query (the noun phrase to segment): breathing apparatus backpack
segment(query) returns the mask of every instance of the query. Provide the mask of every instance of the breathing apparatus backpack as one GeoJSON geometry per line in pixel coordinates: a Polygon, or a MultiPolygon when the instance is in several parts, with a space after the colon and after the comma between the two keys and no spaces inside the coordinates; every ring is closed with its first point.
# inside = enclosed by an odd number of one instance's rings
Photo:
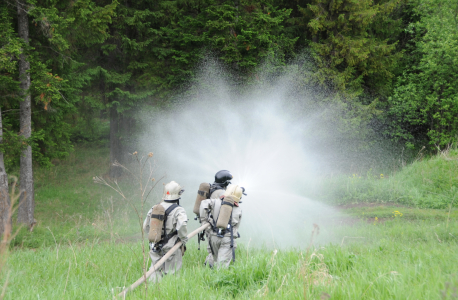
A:
{"type": "MultiPolygon", "coordinates": [[[[225,188],[219,184],[201,183],[198,190],[193,212],[196,216],[194,219],[197,220],[200,216],[200,206],[202,201],[210,198],[214,191],[225,188]]],[[[202,233],[198,233],[198,250],[200,250],[200,243],[201,241],[205,241],[205,231],[200,232],[202,233]]],[[[200,218],[199,221],[200,223],[200,218]]]]}
{"type": "Polygon", "coordinates": [[[228,226],[231,217],[232,211],[234,204],[236,201],[232,195],[228,195],[230,196],[225,196],[222,202],[218,218],[217,217],[216,227],[222,229],[226,229],[228,226]]]}
{"type": "Polygon", "coordinates": [[[196,199],[195,204],[193,209],[193,213],[199,216],[200,205],[203,200],[210,199],[211,195],[217,190],[222,189],[224,189],[224,187],[218,184],[202,183],[201,183],[198,190],[196,199]]]}
{"type": "Polygon", "coordinates": [[[216,206],[213,218],[213,224],[212,226],[214,231],[217,232],[217,236],[222,237],[224,236],[226,229],[232,229],[231,223],[233,206],[240,202],[241,197],[242,193],[242,189],[237,185],[230,184],[227,188],[221,200],[221,206],[216,206]]]}
{"type": "Polygon", "coordinates": [[[176,208],[180,206],[178,204],[174,204],[170,206],[166,211],[163,206],[159,204],[154,206],[151,214],[150,227],[148,235],[149,242],[156,244],[160,244],[160,248],[167,243],[170,238],[177,234],[177,230],[174,230],[168,234],[166,234],[166,224],[168,215],[176,208]]]}
{"type": "Polygon", "coordinates": [[[206,199],[209,199],[211,195],[210,191],[211,187],[210,183],[201,183],[198,190],[196,199],[195,204],[193,209],[193,213],[197,215],[199,215],[199,211],[201,202],[202,201],[206,199]]]}
{"type": "MultiPolygon", "coordinates": [[[[241,197],[243,193],[243,189],[237,185],[229,185],[226,190],[221,200],[221,205],[219,209],[219,212],[215,212],[216,216],[216,225],[214,219],[212,227],[215,232],[217,237],[222,238],[226,235],[226,230],[230,230],[230,247],[232,251],[232,261],[235,262],[234,236],[232,222],[232,216],[233,206],[240,202],[241,197]]],[[[210,247],[213,254],[213,250],[210,245],[210,247]]]]}

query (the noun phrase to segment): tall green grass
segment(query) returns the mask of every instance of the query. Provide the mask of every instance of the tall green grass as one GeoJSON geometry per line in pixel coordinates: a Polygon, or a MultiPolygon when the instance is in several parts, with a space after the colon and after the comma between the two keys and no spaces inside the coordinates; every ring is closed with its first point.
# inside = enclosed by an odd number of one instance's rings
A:
{"type": "MultiPolygon", "coordinates": [[[[198,251],[195,240],[189,242],[183,268],[177,276],[168,276],[159,284],[148,284],[147,298],[190,299],[453,299],[458,282],[458,210],[449,207],[456,194],[458,151],[453,151],[430,159],[416,162],[400,171],[389,175],[373,174],[344,176],[321,179],[320,184],[325,187],[316,198],[335,204],[346,204],[366,202],[385,202],[390,205],[345,206],[349,218],[321,234],[330,234],[329,239],[321,235],[318,240],[330,240],[334,242],[307,248],[311,237],[309,230],[296,238],[304,243],[300,249],[275,249],[252,245],[248,248],[242,239],[237,250],[237,262],[228,269],[211,270],[203,265],[207,251],[198,251]],[[421,209],[417,207],[441,207],[447,209],[421,209]],[[397,202],[415,207],[401,207],[397,202]]],[[[0,283],[7,288],[6,299],[104,299],[111,298],[140,277],[143,262],[138,223],[132,209],[108,188],[93,184],[93,175],[103,176],[108,170],[108,149],[93,147],[78,148],[67,161],[56,161],[56,166],[47,170],[36,170],[37,207],[36,212],[37,225],[31,233],[22,228],[12,242],[12,249],[0,283]]],[[[132,299],[145,299],[144,285],[127,296],[132,299]]],[[[122,185],[134,198],[138,196],[128,180],[123,179],[122,185]]]]}
{"type": "Polygon", "coordinates": [[[341,175],[330,177],[322,177],[313,182],[314,187],[305,190],[311,197],[333,204],[346,204],[366,202],[385,202],[398,203],[423,208],[439,208],[458,207],[458,150],[449,150],[441,153],[431,158],[415,161],[411,164],[406,166],[399,171],[388,174],[376,173],[370,170],[364,174],[341,175]]]}
{"type": "MultiPolygon", "coordinates": [[[[338,243],[312,247],[307,252],[307,241],[301,249],[284,249],[246,248],[242,243],[237,250],[237,262],[228,269],[212,270],[202,265],[207,252],[197,250],[196,241],[190,242],[184,258],[184,266],[178,276],[168,276],[159,284],[148,284],[147,299],[251,299],[256,298],[279,299],[329,299],[360,299],[453,299],[452,295],[458,286],[458,224],[456,218],[447,223],[433,220],[414,221],[404,220],[400,217],[383,223],[361,222],[352,226],[344,225],[336,228],[336,232],[344,239],[338,243]]],[[[8,262],[9,275],[7,299],[106,299],[112,297],[141,276],[141,243],[87,241],[82,243],[41,248],[34,250],[28,249],[13,251],[8,262]]],[[[143,299],[145,290],[143,284],[127,296],[131,299],[143,299]]],[[[303,240],[310,241],[310,233],[304,233],[303,240]]]]}
{"type": "MultiPolygon", "coordinates": [[[[34,248],[51,246],[57,243],[65,244],[69,241],[78,242],[95,239],[111,239],[119,235],[132,234],[139,226],[135,223],[125,221],[132,218],[134,214],[128,203],[123,202],[113,190],[94,183],[93,176],[107,176],[109,169],[109,148],[87,144],[87,145],[75,147],[75,151],[71,153],[69,157],[64,160],[54,160],[55,165],[49,169],[41,168],[36,168],[34,172],[35,186],[35,217],[37,224],[31,233],[25,228],[21,228],[10,244],[14,247],[23,247],[34,248]],[[114,218],[125,220],[123,222],[114,222],[114,218]]],[[[126,189],[132,197],[136,197],[138,192],[133,190],[127,177],[122,179],[121,187],[126,189]]],[[[15,226],[15,230],[19,227],[15,226]]]]}

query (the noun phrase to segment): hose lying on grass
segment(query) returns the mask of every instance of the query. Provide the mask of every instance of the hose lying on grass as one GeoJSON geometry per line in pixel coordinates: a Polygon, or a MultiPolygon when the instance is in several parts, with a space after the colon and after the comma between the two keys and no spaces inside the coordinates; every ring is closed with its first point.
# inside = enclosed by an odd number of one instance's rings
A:
{"type": "MultiPolygon", "coordinates": [[[[130,286],[122,291],[118,296],[119,297],[125,297],[126,293],[130,291],[131,291],[137,287],[141,284],[153,274],[175,251],[181,247],[182,243],[183,242],[179,242],[173,246],[146,274],[146,276],[144,275],[135,282],[130,286]]],[[[187,236],[188,240],[211,225],[209,224],[205,224],[200,227],[192,232],[187,236]]]]}

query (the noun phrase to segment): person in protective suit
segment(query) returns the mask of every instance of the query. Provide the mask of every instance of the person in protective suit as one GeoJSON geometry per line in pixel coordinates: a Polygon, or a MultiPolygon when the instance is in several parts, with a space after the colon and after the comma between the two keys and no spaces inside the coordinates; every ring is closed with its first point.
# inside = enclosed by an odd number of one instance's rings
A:
{"type": "Polygon", "coordinates": [[[146,219],[144,220],[143,229],[146,234],[150,233],[151,227],[154,222],[151,222],[152,218],[159,218],[155,221],[162,219],[162,224],[158,230],[161,234],[159,241],[155,243],[151,242],[150,245],[151,268],[179,241],[183,242],[183,246],[170,256],[164,264],[156,270],[150,278],[151,281],[159,282],[164,274],[173,274],[179,270],[182,266],[182,257],[186,249],[184,245],[187,241],[187,224],[188,218],[186,212],[183,207],[179,206],[179,202],[181,195],[184,191],[180,185],[173,180],[164,186],[163,201],[153,207],[148,211],[146,219]],[[163,215],[158,215],[153,212],[162,211],[163,215]],[[158,205],[163,207],[156,207],[158,205]]]}
{"type": "MultiPolygon", "coordinates": [[[[215,178],[214,182],[210,187],[210,199],[219,199],[224,193],[228,185],[231,184],[231,180],[233,179],[233,175],[227,170],[220,170],[215,174],[215,178]]],[[[213,267],[214,263],[212,252],[211,250],[210,243],[207,244],[207,250],[208,254],[205,261],[205,265],[213,267]]],[[[206,236],[209,240],[208,232],[206,230],[206,236]]]]}
{"type": "MultiPolygon", "coordinates": [[[[235,258],[235,250],[237,246],[235,239],[239,237],[238,231],[242,216],[242,210],[239,205],[242,195],[244,192],[244,188],[231,184],[227,188],[223,195],[219,198],[214,198],[201,201],[200,212],[200,216],[202,224],[210,223],[210,227],[207,231],[208,242],[213,261],[218,267],[227,267],[235,258]],[[217,227],[219,217],[220,218],[225,205],[232,206],[232,209],[226,217],[229,217],[229,221],[223,229],[217,227]],[[234,200],[232,205],[226,201],[229,197],[234,200]]],[[[209,267],[214,267],[211,263],[209,267]]]]}
{"type": "Polygon", "coordinates": [[[227,170],[219,170],[215,175],[215,179],[213,184],[211,185],[210,190],[210,195],[211,193],[210,199],[213,199],[220,198],[223,194],[229,184],[231,184],[231,181],[233,178],[232,174],[227,170]]]}

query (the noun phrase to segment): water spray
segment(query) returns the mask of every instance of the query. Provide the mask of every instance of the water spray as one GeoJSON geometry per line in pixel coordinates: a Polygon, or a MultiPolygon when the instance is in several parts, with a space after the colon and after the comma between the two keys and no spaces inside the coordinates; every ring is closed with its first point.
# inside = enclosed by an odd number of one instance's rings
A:
{"type": "MultiPolygon", "coordinates": [[[[140,148],[155,149],[158,173],[167,173],[169,178],[177,180],[189,189],[208,190],[208,183],[201,187],[203,181],[214,176],[216,170],[229,169],[234,176],[232,182],[250,189],[250,199],[245,201],[242,206],[244,215],[241,227],[243,238],[241,243],[251,240],[251,244],[281,247],[307,247],[303,237],[306,228],[312,224],[331,223],[339,214],[337,210],[304,195],[332,162],[321,154],[330,150],[317,142],[317,135],[328,141],[334,139],[321,114],[305,107],[308,95],[300,95],[295,90],[290,77],[267,83],[252,84],[249,89],[232,92],[230,83],[225,81],[223,72],[218,73],[218,67],[209,66],[198,79],[200,83],[192,86],[189,93],[176,97],[176,104],[172,110],[144,113],[141,119],[144,126],[144,144],[140,148]]],[[[197,217],[200,201],[208,196],[204,192],[193,199],[184,198],[182,204],[187,211],[193,211],[197,217]]]]}

